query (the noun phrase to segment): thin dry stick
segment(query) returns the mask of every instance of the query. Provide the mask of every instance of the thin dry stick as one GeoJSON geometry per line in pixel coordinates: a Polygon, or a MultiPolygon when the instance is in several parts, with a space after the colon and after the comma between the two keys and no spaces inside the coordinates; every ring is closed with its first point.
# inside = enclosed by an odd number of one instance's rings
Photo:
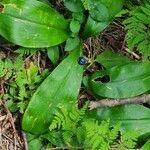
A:
{"type": "Polygon", "coordinates": [[[137,54],[135,52],[131,51],[127,48],[125,48],[126,51],[132,55],[138,60],[140,60],[141,57],[137,54]]]}
{"type": "Polygon", "coordinates": [[[49,150],[71,150],[73,149],[76,150],[74,149],[79,150],[88,149],[86,150],[90,149],[88,150],[92,149],[88,147],[55,147],[57,148],[46,149],[49,150]]]}
{"type": "Polygon", "coordinates": [[[9,117],[10,122],[12,126],[14,133],[21,147],[22,143],[18,135],[17,131],[15,127],[13,118],[10,112],[6,106],[4,101],[3,100],[2,104],[7,112],[7,113],[9,117]]]}
{"type": "Polygon", "coordinates": [[[12,143],[14,144],[14,141],[6,135],[4,134],[1,135],[4,137],[12,143]]]}
{"type": "Polygon", "coordinates": [[[150,102],[150,94],[146,95],[144,95],[131,98],[123,99],[104,99],[97,101],[91,101],[89,105],[90,110],[97,108],[108,107],[112,107],[121,105],[132,104],[141,104],[145,103],[150,102]]]}
{"type": "Polygon", "coordinates": [[[0,149],[4,149],[2,143],[2,130],[0,126],[0,149]]]}
{"type": "Polygon", "coordinates": [[[24,131],[22,131],[22,135],[24,143],[24,149],[27,150],[28,150],[28,145],[26,135],[24,131]]]}

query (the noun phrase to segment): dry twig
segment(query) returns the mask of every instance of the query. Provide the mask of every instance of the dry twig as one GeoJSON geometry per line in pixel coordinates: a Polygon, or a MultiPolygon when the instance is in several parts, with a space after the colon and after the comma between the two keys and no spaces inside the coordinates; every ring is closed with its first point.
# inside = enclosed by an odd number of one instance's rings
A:
{"type": "Polygon", "coordinates": [[[12,126],[15,137],[13,138],[17,138],[18,141],[19,143],[21,147],[22,143],[19,136],[18,135],[17,131],[15,127],[14,122],[12,115],[6,106],[5,102],[2,102],[2,104],[7,112],[8,116],[9,114],[9,119],[12,126]]]}
{"type": "Polygon", "coordinates": [[[141,104],[145,103],[150,102],[150,94],[146,95],[144,95],[131,98],[123,99],[104,99],[97,101],[91,101],[89,105],[90,110],[97,108],[108,107],[112,107],[121,105],[134,104],[141,104]]]}
{"type": "Polygon", "coordinates": [[[142,59],[141,58],[139,55],[132,51],[131,51],[127,48],[125,48],[126,51],[132,55],[138,60],[142,59]]]}

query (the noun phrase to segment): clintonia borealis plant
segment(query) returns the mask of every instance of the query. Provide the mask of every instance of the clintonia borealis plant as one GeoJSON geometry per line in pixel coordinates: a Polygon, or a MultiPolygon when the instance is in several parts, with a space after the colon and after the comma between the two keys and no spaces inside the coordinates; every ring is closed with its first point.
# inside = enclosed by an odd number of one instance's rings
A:
{"type": "MultiPolygon", "coordinates": [[[[2,0],[0,3],[0,35],[11,42],[22,47],[33,48],[47,48],[49,57],[51,58],[53,62],[56,62],[52,55],[57,56],[59,50],[58,46],[63,45],[67,55],[64,59],[41,84],[33,95],[23,117],[22,124],[23,131],[24,130],[34,134],[43,134],[47,132],[55,116],[60,108],[64,108],[69,112],[74,104],[75,106],[80,89],[81,83],[83,78],[84,64],[88,63],[88,59],[83,56],[83,40],[92,36],[95,36],[101,33],[114,19],[122,9],[124,4],[124,0],[64,0],[62,1],[68,12],[68,15],[64,16],[57,11],[52,4],[47,1],[27,0],[2,0]]],[[[149,70],[150,64],[147,62],[138,62],[132,61],[126,57],[115,54],[110,51],[106,51],[96,57],[95,62],[96,62],[104,66],[104,70],[97,71],[91,76],[83,79],[86,80],[87,89],[97,96],[113,98],[124,98],[133,97],[144,93],[150,90],[150,80],[149,76],[150,72],[149,70]],[[108,82],[104,83],[98,80],[96,80],[107,75],[110,79],[108,82]]],[[[87,116],[92,117],[100,121],[110,118],[111,125],[121,121],[121,131],[137,129],[140,136],[150,132],[150,127],[145,128],[143,125],[150,123],[150,110],[140,105],[133,105],[129,106],[123,106],[119,107],[98,109],[94,111],[87,112],[87,116]]]]}
{"type": "Polygon", "coordinates": [[[64,4],[71,13],[70,18],[66,19],[53,8],[44,2],[40,2],[35,0],[30,1],[30,0],[19,1],[15,0],[3,0],[0,5],[0,34],[5,38],[11,42],[24,47],[37,48],[47,48],[56,46],[66,41],[65,51],[69,51],[68,55],[56,68],[39,87],[33,96],[24,115],[22,124],[24,129],[33,133],[38,134],[43,133],[47,131],[50,124],[55,113],[57,112],[58,106],[67,107],[69,112],[69,107],[76,102],[82,80],[83,70],[82,62],[78,63],[78,59],[82,54],[82,39],[89,36],[94,35],[104,30],[110,22],[114,19],[115,15],[121,11],[123,5],[123,1],[118,0],[114,1],[88,1],[72,0],[74,1],[65,0],[64,4]],[[116,3],[118,3],[117,8],[116,3]]]}

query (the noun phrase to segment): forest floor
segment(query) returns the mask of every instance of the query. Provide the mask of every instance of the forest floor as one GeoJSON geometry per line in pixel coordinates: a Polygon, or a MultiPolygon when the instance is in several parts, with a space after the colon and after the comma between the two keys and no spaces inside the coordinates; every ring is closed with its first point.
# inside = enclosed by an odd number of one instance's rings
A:
{"type": "MultiPolygon", "coordinates": [[[[26,140],[25,135],[21,129],[21,119],[22,115],[19,114],[21,113],[11,113],[7,107],[6,102],[7,100],[3,99],[0,103],[0,150],[27,150],[27,144],[26,140]]],[[[127,49],[126,50],[125,36],[126,34],[123,26],[121,22],[122,22],[123,18],[120,18],[116,20],[111,24],[108,27],[103,33],[98,36],[94,38],[89,38],[84,44],[86,50],[90,53],[94,52],[98,53],[102,52],[103,49],[110,49],[115,52],[120,53],[129,57],[133,59],[139,59],[139,57],[133,53],[133,54],[129,53],[127,49]]],[[[6,58],[7,60],[7,57],[14,57],[13,50],[17,47],[6,41],[4,41],[1,37],[0,42],[0,59],[6,58]]],[[[0,78],[0,95],[4,94],[7,90],[6,89],[6,81],[2,78],[0,78]]],[[[80,99],[90,96],[87,93],[81,92],[79,98],[80,99]]]]}

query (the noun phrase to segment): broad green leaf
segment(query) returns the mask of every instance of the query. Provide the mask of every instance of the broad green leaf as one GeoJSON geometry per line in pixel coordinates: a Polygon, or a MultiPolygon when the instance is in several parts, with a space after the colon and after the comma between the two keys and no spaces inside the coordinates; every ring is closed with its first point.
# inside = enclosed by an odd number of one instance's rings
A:
{"type": "Polygon", "coordinates": [[[65,4],[66,8],[73,12],[82,12],[83,10],[83,6],[81,0],[63,0],[64,2],[64,6],[65,4]]]}
{"type": "Polygon", "coordinates": [[[89,13],[90,15],[94,20],[102,22],[107,21],[111,21],[121,10],[123,6],[124,2],[124,0],[82,0],[84,5],[85,9],[89,10],[89,13]]]}
{"type": "Polygon", "coordinates": [[[150,140],[149,140],[142,146],[141,150],[149,150],[150,148],[150,140]]]}
{"type": "Polygon", "coordinates": [[[80,31],[81,26],[83,23],[85,19],[84,13],[78,12],[76,13],[72,13],[72,19],[70,23],[70,29],[72,33],[72,37],[73,37],[77,36],[80,31]]]}
{"type": "Polygon", "coordinates": [[[81,26],[79,21],[77,20],[75,20],[73,19],[70,24],[70,30],[74,33],[78,33],[80,30],[80,26],[81,26]]]}
{"type": "Polygon", "coordinates": [[[100,96],[112,98],[122,98],[133,97],[141,94],[146,92],[146,91],[150,90],[150,63],[138,62],[134,62],[123,66],[117,66],[112,68],[105,71],[98,71],[92,75],[91,79],[89,81],[89,86],[92,91],[96,94],[100,96]],[[106,77],[109,76],[110,80],[111,81],[101,82],[104,77],[106,77]]]}
{"type": "Polygon", "coordinates": [[[72,13],[72,20],[75,20],[80,22],[80,25],[83,23],[85,18],[84,13],[79,12],[76,12],[72,13]]]}
{"type": "Polygon", "coordinates": [[[86,4],[86,9],[89,10],[89,14],[90,14],[86,24],[85,27],[84,31],[83,36],[87,38],[87,37],[94,36],[101,32],[110,24],[117,14],[121,11],[123,6],[124,0],[89,0],[85,2],[86,4]]]}
{"type": "Polygon", "coordinates": [[[53,62],[51,63],[56,64],[58,62],[59,58],[59,47],[58,46],[54,46],[54,47],[47,48],[47,52],[49,59],[53,62]]]}
{"type": "Polygon", "coordinates": [[[104,4],[108,10],[109,15],[109,19],[113,19],[122,9],[124,2],[124,0],[100,0],[102,4],[104,4]]]}
{"type": "Polygon", "coordinates": [[[62,62],[47,78],[39,87],[35,93],[34,94],[32,98],[24,115],[22,125],[23,129],[29,132],[36,134],[40,134],[45,132],[48,131],[48,128],[55,114],[57,113],[58,107],[65,107],[69,110],[71,107],[76,101],[80,89],[81,79],[82,81],[83,68],[79,65],[77,60],[80,55],[80,51],[81,50],[77,49],[75,51],[71,51],[73,52],[64,60],[62,62]]]}
{"type": "Polygon", "coordinates": [[[109,15],[108,10],[105,4],[104,4],[99,0],[89,0],[87,4],[87,7],[89,11],[90,15],[95,21],[100,22],[104,22],[109,20],[109,15]]]}
{"type": "Polygon", "coordinates": [[[89,37],[94,36],[102,32],[109,24],[109,22],[98,22],[94,20],[89,16],[86,24],[84,29],[83,36],[84,38],[88,38],[89,37]]]}
{"type": "Polygon", "coordinates": [[[44,146],[43,146],[41,141],[39,140],[41,139],[33,139],[32,141],[28,142],[28,144],[29,150],[36,150],[34,149],[38,150],[42,150],[43,149],[44,150],[44,146]]]}
{"type": "Polygon", "coordinates": [[[150,121],[150,109],[147,108],[141,105],[127,105],[123,106],[119,106],[111,108],[106,108],[98,109],[93,113],[94,112],[90,112],[94,114],[92,115],[96,115],[97,119],[101,120],[105,120],[110,119],[110,123],[113,125],[119,122],[121,123],[121,130],[122,132],[133,131],[133,130],[138,131],[139,135],[140,136],[145,134],[150,133],[150,125],[149,127],[150,121]]]}
{"type": "Polygon", "coordinates": [[[26,133],[26,137],[28,145],[29,150],[44,150],[44,148],[41,138],[35,135],[29,134],[31,133],[26,133]]]}
{"type": "Polygon", "coordinates": [[[64,147],[65,146],[63,140],[62,135],[62,131],[60,130],[61,131],[57,131],[53,130],[55,131],[51,131],[41,136],[43,138],[48,140],[51,144],[56,145],[59,147],[64,147]]]}
{"type": "Polygon", "coordinates": [[[105,50],[104,52],[97,56],[96,61],[97,62],[103,65],[104,67],[108,69],[109,68],[111,68],[115,66],[120,66],[125,65],[131,62],[132,61],[128,58],[122,55],[120,55],[109,50],[105,50]]]}
{"type": "Polygon", "coordinates": [[[66,41],[65,50],[66,51],[71,51],[77,48],[78,46],[79,48],[80,42],[80,41],[78,37],[73,37],[75,38],[70,38],[66,41]]]}
{"type": "Polygon", "coordinates": [[[64,19],[65,18],[48,5],[44,3],[40,2],[36,0],[27,0],[23,1],[13,0],[3,0],[0,4],[3,8],[4,7],[0,13],[0,35],[2,36],[8,40],[18,45],[20,45],[26,47],[38,48],[38,47],[42,48],[43,47],[49,47],[60,44],[61,43],[65,41],[68,37],[68,22],[64,19]]]}
{"type": "Polygon", "coordinates": [[[48,0],[38,0],[38,1],[48,4],[50,4],[48,0]]]}

